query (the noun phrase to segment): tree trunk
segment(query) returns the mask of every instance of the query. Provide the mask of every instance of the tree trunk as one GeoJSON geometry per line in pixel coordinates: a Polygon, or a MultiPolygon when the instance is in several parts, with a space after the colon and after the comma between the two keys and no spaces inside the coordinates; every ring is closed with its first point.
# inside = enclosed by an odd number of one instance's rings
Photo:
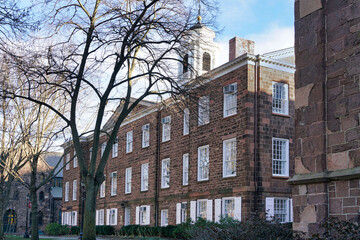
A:
{"type": "Polygon", "coordinates": [[[99,187],[96,185],[94,179],[90,177],[89,177],[84,181],[86,182],[85,187],[86,192],[85,205],[84,213],[83,234],[83,240],[96,240],[96,228],[95,224],[96,212],[96,198],[98,190],[99,187]]]}
{"type": "Polygon", "coordinates": [[[39,239],[38,228],[38,211],[37,192],[36,184],[37,176],[37,159],[34,158],[32,164],[31,162],[32,167],[31,172],[30,189],[31,211],[31,240],[37,240],[39,239]]]}

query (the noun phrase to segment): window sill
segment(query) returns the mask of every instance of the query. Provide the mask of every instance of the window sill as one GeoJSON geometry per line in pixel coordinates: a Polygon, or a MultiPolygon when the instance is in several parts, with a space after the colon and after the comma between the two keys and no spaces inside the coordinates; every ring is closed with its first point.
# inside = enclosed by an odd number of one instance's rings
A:
{"type": "Polygon", "coordinates": [[[189,184],[184,184],[181,186],[185,187],[189,186],[189,184]]]}
{"type": "Polygon", "coordinates": [[[105,198],[105,196],[101,196],[98,198],[103,199],[105,198]]]}
{"type": "Polygon", "coordinates": [[[124,153],[127,155],[127,154],[131,154],[133,152],[132,151],[124,153]]]}
{"type": "Polygon", "coordinates": [[[142,193],[145,192],[143,193],[148,192],[148,189],[144,190],[141,190],[142,193]]]}
{"type": "Polygon", "coordinates": [[[146,146],[142,146],[142,149],[145,149],[150,147],[150,145],[146,146]]]}
{"type": "Polygon", "coordinates": [[[169,189],[169,186],[168,186],[163,187],[162,185],[161,189],[169,189]]]}
{"type": "Polygon", "coordinates": [[[165,143],[171,141],[171,139],[167,140],[162,140],[162,143],[165,143]]]}
{"type": "Polygon", "coordinates": [[[208,123],[205,123],[201,125],[198,124],[198,128],[205,126],[210,124],[210,120],[208,123]]]}
{"type": "Polygon", "coordinates": [[[126,192],[123,194],[127,195],[131,194],[131,192],[126,192]]]}
{"type": "Polygon", "coordinates": [[[114,194],[110,195],[110,197],[118,196],[116,195],[118,194],[114,194]]]}
{"type": "Polygon", "coordinates": [[[228,178],[232,178],[236,177],[236,174],[234,175],[223,176],[223,178],[227,179],[228,178]]]}
{"type": "Polygon", "coordinates": [[[237,115],[237,113],[234,113],[234,114],[226,116],[223,116],[223,119],[227,119],[233,117],[237,115]]]}
{"type": "Polygon", "coordinates": [[[210,180],[208,179],[203,179],[199,180],[198,178],[197,182],[208,182],[210,180]]]}
{"type": "Polygon", "coordinates": [[[273,178],[284,179],[288,179],[291,177],[287,176],[282,176],[276,175],[272,175],[273,178]]]}
{"type": "Polygon", "coordinates": [[[286,114],[274,113],[273,111],[272,115],[275,116],[289,118],[290,118],[292,117],[288,114],[286,114]]]}

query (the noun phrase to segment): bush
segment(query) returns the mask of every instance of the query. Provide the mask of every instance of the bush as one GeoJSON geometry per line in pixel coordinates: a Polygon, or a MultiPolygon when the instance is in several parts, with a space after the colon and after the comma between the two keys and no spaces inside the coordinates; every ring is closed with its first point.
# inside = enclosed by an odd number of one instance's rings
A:
{"type": "Polygon", "coordinates": [[[155,227],[149,226],[131,225],[127,225],[129,226],[124,226],[120,229],[119,234],[119,235],[124,236],[129,236],[133,237],[137,236],[144,237],[173,237],[173,235],[174,230],[178,227],[170,225],[169,225],[165,227],[155,227]]]}
{"type": "Polygon", "coordinates": [[[311,240],[318,240],[322,239],[325,240],[340,239],[355,240],[360,239],[360,219],[358,216],[357,218],[347,221],[341,220],[334,218],[329,218],[328,220],[321,224],[321,227],[322,233],[318,234],[315,234],[310,237],[311,240]]]}
{"type": "Polygon", "coordinates": [[[96,226],[96,234],[99,235],[113,235],[115,234],[115,230],[113,226],[109,226],[105,225],[103,226],[96,226]]]}
{"type": "Polygon", "coordinates": [[[80,233],[80,227],[74,226],[73,225],[70,229],[70,234],[73,235],[79,235],[80,233]]]}
{"type": "Polygon", "coordinates": [[[45,230],[46,234],[51,235],[62,235],[69,234],[69,229],[67,225],[63,225],[56,223],[51,223],[47,225],[46,224],[45,230]]]}

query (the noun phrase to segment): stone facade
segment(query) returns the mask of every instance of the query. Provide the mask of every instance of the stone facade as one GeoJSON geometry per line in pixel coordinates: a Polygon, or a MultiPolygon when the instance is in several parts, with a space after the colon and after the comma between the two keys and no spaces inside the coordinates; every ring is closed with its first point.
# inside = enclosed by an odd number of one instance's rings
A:
{"type": "MultiPolygon", "coordinates": [[[[266,197],[290,200],[291,196],[291,188],[287,181],[294,172],[294,90],[293,76],[295,64],[280,60],[288,56],[276,57],[273,53],[266,57],[245,53],[229,62],[211,70],[203,75],[207,83],[194,89],[191,94],[197,97],[186,106],[189,110],[189,133],[184,135],[184,103],[170,103],[166,106],[148,102],[142,102],[136,111],[131,114],[122,125],[118,133],[118,155],[113,158],[111,154],[105,169],[105,197],[97,197],[97,210],[104,209],[105,215],[103,224],[110,224],[119,228],[125,224],[139,224],[139,206],[150,206],[150,221],[146,225],[163,225],[162,210],[167,210],[169,224],[179,224],[179,208],[182,203],[187,203],[186,215],[194,220],[200,214],[194,208],[202,199],[207,201],[207,219],[216,221],[221,207],[221,201],[225,198],[235,199],[239,213],[236,218],[245,220],[251,212],[258,211],[265,214],[266,197]],[[273,175],[272,156],[272,138],[280,138],[287,139],[289,143],[288,157],[289,161],[289,176],[277,177],[273,175]],[[289,89],[288,114],[274,114],[272,110],[273,82],[285,83],[289,89]],[[236,149],[236,171],[231,177],[224,177],[223,162],[223,142],[230,139],[235,139],[236,149]],[[230,116],[224,117],[224,87],[236,83],[236,112],[230,116]],[[198,169],[199,149],[204,146],[208,146],[209,157],[208,178],[200,182],[198,169]],[[199,107],[198,98],[209,95],[210,115],[208,123],[199,126],[199,107]],[[162,186],[162,164],[164,159],[170,159],[170,171],[169,186],[162,186]],[[148,182],[148,190],[141,191],[141,165],[149,163],[148,182]],[[162,141],[163,118],[171,116],[170,140],[162,141]],[[183,185],[183,154],[189,154],[188,185],[183,185]],[[150,143],[148,147],[142,147],[142,126],[149,124],[150,143]],[[132,171],[131,180],[131,193],[125,193],[126,169],[131,167],[132,171]],[[132,152],[126,152],[126,138],[129,131],[133,131],[132,152]],[[116,172],[117,189],[116,194],[111,194],[111,175],[116,172]],[[116,209],[116,221],[112,223],[108,216],[110,209],[116,209]],[[126,220],[126,211],[130,213],[130,221],[126,220]]],[[[81,181],[79,169],[70,162],[70,169],[64,171],[64,184],[69,183],[68,201],[63,201],[63,213],[76,212],[76,221],[64,220],[64,224],[71,222],[75,225],[79,225],[81,212],[80,190],[73,193],[73,183],[75,179],[79,190],[81,181]]],[[[83,141],[85,153],[88,153],[92,143],[91,136],[83,141]]],[[[70,154],[69,159],[73,157],[73,149],[70,142],[64,145],[66,152],[70,154]]],[[[237,51],[236,45],[230,51],[237,51]]],[[[107,141],[104,135],[102,142],[107,141]]],[[[294,53],[290,48],[288,53],[294,53]]],[[[68,219],[67,215],[62,216],[68,219]]]]}
{"type": "Polygon", "coordinates": [[[291,181],[294,185],[293,190],[294,220],[294,229],[312,233],[317,232],[319,228],[319,223],[327,217],[332,216],[348,220],[358,215],[360,208],[360,190],[359,186],[360,172],[360,114],[360,83],[359,79],[360,21],[360,2],[352,0],[341,1],[301,0],[295,0],[295,50],[297,71],[295,76],[296,100],[296,133],[295,170],[296,174],[291,181]]]}

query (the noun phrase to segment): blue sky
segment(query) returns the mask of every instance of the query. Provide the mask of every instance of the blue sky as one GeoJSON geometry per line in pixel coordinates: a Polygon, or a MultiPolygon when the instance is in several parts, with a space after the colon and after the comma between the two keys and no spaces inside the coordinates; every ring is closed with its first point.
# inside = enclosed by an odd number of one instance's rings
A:
{"type": "Polygon", "coordinates": [[[237,36],[255,41],[255,49],[256,53],[263,53],[279,49],[293,46],[294,36],[294,0],[219,0],[220,12],[217,19],[219,28],[224,30],[217,34],[217,41],[223,45],[226,45],[229,39],[235,36],[237,36]]]}

